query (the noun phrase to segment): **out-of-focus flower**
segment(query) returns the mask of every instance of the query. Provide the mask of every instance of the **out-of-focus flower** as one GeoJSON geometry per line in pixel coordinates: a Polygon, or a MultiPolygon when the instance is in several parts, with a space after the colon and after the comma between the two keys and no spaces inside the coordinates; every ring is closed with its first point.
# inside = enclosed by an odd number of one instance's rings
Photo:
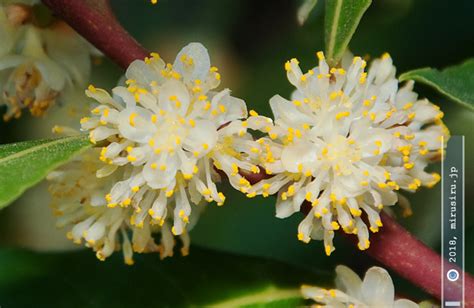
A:
{"type": "Polygon", "coordinates": [[[401,299],[395,300],[394,284],[389,274],[385,269],[378,267],[372,267],[367,271],[362,281],[357,274],[347,267],[341,265],[336,267],[336,289],[324,289],[319,287],[307,286],[302,286],[302,291],[304,298],[313,300],[317,303],[316,308],[321,306],[338,308],[339,307],[344,308],[348,307],[353,308],[387,307],[400,308],[415,308],[419,305],[407,299],[401,299]]]}
{"type": "Polygon", "coordinates": [[[0,84],[1,90],[0,105],[5,105],[7,109],[3,117],[6,120],[20,117],[24,109],[28,109],[33,116],[40,116],[67,92],[73,91],[75,87],[84,87],[88,82],[91,66],[90,55],[98,53],[93,48],[62,21],[52,20],[45,27],[40,23],[39,17],[35,15],[33,5],[40,1],[8,1],[2,0],[0,4],[0,39],[2,43],[0,47],[0,84]]]}
{"type": "MultiPolygon", "coordinates": [[[[211,67],[209,56],[205,47],[198,43],[191,43],[181,50],[173,65],[164,63],[156,53],[143,61],[134,61],[126,72],[126,87],[120,86],[113,89],[113,97],[103,90],[90,86],[86,93],[100,104],[92,110],[92,115],[81,120],[82,130],[89,131],[91,142],[104,144],[97,158],[102,162],[91,165],[89,175],[96,175],[98,179],[91,178],[94,193],[91,202],[81,203],[76,201],[64,204],[59,200],[61,211],[77,209],[83,215],[81,228],[93,228],[85,233],[72,231],[72,237],[76,240],[83,236],[98,252],[100,258],[110,255],[110,247],[105,245],[105,237],[116,233],[119,225],[123,227],[122,238],[126,241],[126,229],[134,229],[133,250],[138,252],[154,250],[152,232],[161,230],[163,247],[162,256],[172,255],[171,234],[180,235],[185,238],[185,253],[189,244],[186,232],[197,219],[197,215],[204,206],[201,201],[216,201],[219,206],[224,203],[225,195],[217,189],[216,183],[222,176],[217,170],[227,175],[234,186],[244,191],[251,185],[238,171],[259,173],[258,167],[251,162],[259,157],[252,150],[255,143],[246,129],[257,128],[269,119],[255,116],[251,121],[240,120],[247,118],[247,109],[244,101],[231,96],[228,88],[219,92],[212,91],[220,84],[220,75],[215,67],[211,67]],[[94,232],[93,221],[98,222],[100,232],[94,232]]],[[[72,169],[82,168],[77,164],[72,169]]]]}
{"type": "Polygon", "coordinates": [[[276,211],[278,217],[284,218],[298,211],[305,200],[312,205],[306,217],[299,225],[298,238],[306,243],[312,239],[324,239],[325,250],[328,255],[334,250],[333,243],[334,231],[342,228],[346,233],[358,235],[360,250],[369,248],[369,230],[376,233],[382,225],[379,214],[383,207],[403,203],[408,215],[410,210],[407,200],[396,191],[400,189],[413,192],[422,186],[432,187],[441,177],[435,173],[431,174],[423,171],[428,164],[439,159],[443,147],[442,138],[447,141],[449,132],[441,120],[443,113],[426,99],[419,100],[412,90],[413,85],[411,81],[399,89],[392,60],[388,54],[373,61],[371,68],[365,73],[366,62],[359,57],[345,58],[339,68],[329,68],[322,52],[318,52],[319,66],[303,74],[296,59],[289,60],[285,65],[289,81],[297,88],[290,101],[275,95],[270,101],[275,120],[274,125],[263,126],[269,137],[258,139],[261,150],[261,164],[272,177],[259,182],[249,190],[251,195],[258,194],[268,195],[278,192],[276,211]],[[361,216],[364,212],[367,217],[367,226],[361,216]]]}
{"type": "MultiPolygon", "coordinates": [[[[86,246],[90,247],[95,251],[98,259],[103,260],[122,247],[125,263],[133,265],[133,251],[142,252],[159,252],[162,258],[172,256],[175,242],[171,233],[170,221],[165,221],[161,226],[149,224],[145,224],[141,227],[131,225],[131,217],[135,213],[128,208],[119,207],[109,208],[104,197],[110,190],[114,183],[122,178],[125,172],[130,174],[132,167],[127,167],[106,178],[97,178],[96,173],[99,168],[103,167],[103,163],[99,159],[100,149],[95,148],[88,151],[73,161],[48,175],[50,183],[49,190],[53,197],[52,206],[54,214],[58,216],[57,227],[70,227],[67,237],[79,245],[84,241],[86,246]],[[152,232],[161,232],[161,244],[157,245],[151,235],[152,232]]],[[[183,245],[181,249],[184,256],[188,253],[190,241],[187,233],[182,233],[181,238],[183,245]]],[[[201,208],[197,207],[195,216],[196,220],[201,208]]]]}

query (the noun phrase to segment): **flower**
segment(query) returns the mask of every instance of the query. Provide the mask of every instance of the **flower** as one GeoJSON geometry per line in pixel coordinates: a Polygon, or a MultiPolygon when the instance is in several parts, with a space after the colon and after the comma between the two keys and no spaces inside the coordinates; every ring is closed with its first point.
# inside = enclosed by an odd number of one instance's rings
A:
{"type": "Polygon", "coordinates": [[[341,228],[347,233],[357,235],[360,249],[366,249],[370,246],[369,231],[377,232],[382,225],[379,213],[384,207],[393,205],[399,201],[410,212],[406,199],[398,193],[399,188],[412,193],[422,186],[432,187],[441,179],[438,173],[429,174],[424,169],[429,163],[438,160],[450,133],[441,120],[443,114],[439,108],[425,99],[418,100],[411,81],[399,88],[390,56],[386,53],[379,59],[374,60],[370,69],[365,73],[366,62],[359,57],[343,59],[341,68],[329,68],[322,52],[318,52],[319,66],[303,73],[296,58],[286,62],[285,67],[289,81],[297,88],[289,101],[277,95],[269,101],[275,118],[274,124],[265,126],[263,130],[268,136],[257,141],[261,146],[261,164],[272,177],[255,184],[249,192],[266,196],[277,192],[276,217],[284,218],[300,210],[304,200],[311,204],[309,212],[298,228],[298,238],[306,243],[313,239],[323,239],[327,256],[334,250],[333,243],[334,231],[341,228]],[[367,217],[367,225],[361,216],[364,212],[367,217]]]}
{"type": "Polygon", "coordinates": [[[402,308],[419,307],[419,305],[407,299],[401,299],[395,300],[394,286],[391,277],[385,269],[378,267],[373,267],[368,269],[362,282],[357,274],[347,267],[342,265],[336,266],[336,289],[327,290],[322,288],[310,286],[302,286],[301,290],[305,298],[314,300],[320,305],[330,307],[349,307],[353,308],[374,307],[391,307],[402,308]]]}
{"type": "Polygon", "coordinates": [[[45,26],[40,24],[41,18],[34,15],[33,5],[40,1],[8,1],[2,0],[0,4],[0,39],[2,43],[0,47],[0,80],[1,90],[0,105],[6,105],[7,110],[3,117],[5,121],[20,117],[24,109],[28,109],[33,116],[40,116],[59,99],[63,99],[66,95],[77,87],[84,87],[89,77],[91,64],[90,59],[91,54],[97,54],[88,43],[84,40],[62,21],[54,20],[45,26]]]}
{"type": "Polygon", "coordinates": [[[91,142],[103,144],[99,155],[104,167],[97,168],[97,176],[111,183],[102,197],[107,203],[105,211],[125,211],[130,217],[129,225],[135,228],[152,231],[152,226],[164,226],[172,222],[171,233],[182,236],[197,218],[203,200],[221,205],[226,201],[224,194],[218,191],[216,184],[224,173],[235,187],[244,190],[251,185],[238,171],[258,172],[258,167],[251,162],[257,159],[258,154],[252,152],[253,140],[247,129],[256,127],[267,119],[256,117],[249,122],[244,120],[247,116],[245,101],[231,96],[229,90],[213,91],[220,83],[220,75],[216,67],[211,67],[209,56],[205,47],[198,43],[191,43],[181,50],[173,64],[167,64],[155,53],[143,61],[137,60],[130,65],[126,73],[126,86],[119,86],[113,89],[113,97],[103,90],[90,86],[86,93],[100,104],[91,111],[92,115],[81,120],[83,130],[89,131],[91,142]]]}
{"type": "MultiPolygon", "coordinates": [[[[147,224],[140,228],[130,224],[133,212],[126,208],[108,208],[104,196],[111,188],[114,182],[109,178],[97,178],[96,172],[103,164],[99,159],[99,149],[94,148],[86,152],[68,164],[49,174],[47,178],[50,182],[49,190],[52,195],[52,207],[57,218],[57,227],[71,227],[66,236],[77,244],[81,244],[84,240],[87,246],[92,248],[96,253],[97,258],[103,261],[117,249],[122,248],[125,263],[133,265],[133,251],[142,252],[160,252],[161,258],[173,255],[174,241],[170,228],[169,221],[164,222],[161,227],[147,224]],[[157,246],[151,236],[151,232],[161,232],[161,244],[157,246]]],[[[188,253],[190,241],[188,233],[184,233],[180,236],[183,243],[181,251],[184,256],[188,253]]],[[[131,171],[126,169],[122,172],[116,172],[112,177],[119,180],[123,173],[131,171]]]]}

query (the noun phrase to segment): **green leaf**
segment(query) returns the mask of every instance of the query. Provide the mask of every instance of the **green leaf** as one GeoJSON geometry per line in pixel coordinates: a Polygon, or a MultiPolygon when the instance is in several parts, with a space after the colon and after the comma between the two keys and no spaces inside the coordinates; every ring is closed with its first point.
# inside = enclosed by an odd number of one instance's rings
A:
{"type": "Polygon", "coordinates": [[[303,2],[298,9],[297,14],[297,19],[299,24],[302,25],[304,24],[312,11],[316,5],[318,1],[316,0],[303,0],[303,2]]]}
{"type": "Polygon", "coordinates": [[[260,307],[270,306],[275,307],[302,306],[304,303],[299,291],[300,284],[321,285],[322,281],[332,281],[332,276],[322,272],[316,273],[282,263],[261,258],[249,257],[213,251],[193,246],[188,257],[177,256],[161,260],[158,254],[149,254],[137,255],[133,266],[125,265],[119,251],[104,262],[97,260],[91,251],[60,253],[29,253],[22,251],[8,250],[0,251],[0,265],[9,262],[15,266],[4,266],[0,272],[0,295],[2,306],[9,307],[164,307],[214,306],[229,307],[235,306],[260,307]],[[18,271],[21,277],[9,282],[5,277],[15,277],[18,271]],[[32,273],[28,276],[25,269],[31,269],[32,273]]]}
{"type": "Polygon", "coordinates": [[[413,80],[432,87],[449,98],[474,112],[474,59],[470,59],[459,65],[449,67],[441,71],[431,68],[423,68],[414,70],[404,73],[399,77],[400,81],[413,80]]]}
{"type": "Polygon", "coordinates": [[[326,0],[325,19],[325,38],[326,56],[331,65],[337,64],[342,57],[360,21],[363,15],[371,3],[371,0],[326,0]]]}
{"type": "Polygon", "coordinates": [[[48,173],[91,145],[87,136],[83,135],[68,137],[54,139],[29,141],[4,145],[0,145],[0,209],[8,205],[21,195],[25,190],[41,181],[48,173]]]}

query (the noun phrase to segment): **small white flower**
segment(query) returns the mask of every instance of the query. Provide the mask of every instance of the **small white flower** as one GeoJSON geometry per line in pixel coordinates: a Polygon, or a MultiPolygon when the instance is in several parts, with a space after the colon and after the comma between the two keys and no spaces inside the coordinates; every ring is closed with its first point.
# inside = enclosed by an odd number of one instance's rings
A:
{"type": "Polygon", "coordinates": [[[0,6],[0,64],[0,82],[1,88],[0,105],[6,105],[7,110],[3,117],[7,120],[20,117],[23,109],[28,109],[33,116],[40,116],[60,98],[65,92],[69,92],[78,87],[84,87],[87,83],[89,77],[91,64],[90,59],[91,54],[96,54],[89,44],[78,35],[68,26],[64,22],[55,20],[49,25],[45,27],[36,26],[34,12],[31,6],[37,1],[1,1],[0,6]]]}
{"type": "Polygon", "coordinates": [[[276,211],[277,217],[284,218],[298,211],[305,200],[313,206],[298,228],[298,238],[306,243],[313,239],[324,240],[325,250],[328,255],[334,250],[332,242],[335,230],[342,228],[345,232],[359,236],[359,249],[367,249],[369,245],[369,230],[376,233],[382,225],[379,214],[383,207],[394,205],[398,201],[406,206],[406,212],[411,211],[405,199],[396,192],[401,189],[414,193],[421,185],[430,187],[438,182],[440,175],[424,172],[425,167],[431,162],[439,159],[442,146],[441,137],[446,143],[449,132],[440,119],[443,115],[439,108],[425,99],[419,100],[413,90],[413,81],[399,89],[392,60],[388,54],[373,61],[371,68],[365,73],[366,62],[359,57],[343,59],[341,68],[329,68],[323,54],[318,52],[319,66],[303,74],[296,59],[289,60],[285,65],[289,81],[297,88],[289,101],[277,95],[269,101],[275,118],[275,124],[263,127],[269,136],[258,141],[262,149],[261,164],[272,177],[256,184],[249,192],[266,195],[278,192],[276,211]],[[361,217],[363,212],[367,215],[368,226],[361,217]]]}
{"type": "Polygon", "coordinates": [[[302,291],[304,298],[313,300],[317,303],[316,307],[323,306],[337,308],[344,308],[348,307],[353,308],[370,308],[374,307],[395,308],[414,308],[419,307],[419,305],[407,299],[401,299],[395,300],[395,294],[393,282],[389,274],[385,269],[378,267],[372,267],[366,273],[363,281],[348,267],[340,265],[336,267],[336,289],[326,289],[310,286],[302,286],[302,291]]]}
{"type": "Polygon", "coordinates": [[[93,143],[100,142],[104,144],[99,159],[106,163],[97,172],[97,176],[112,183],[110,191],[102,197],[111,211],[120,208],[130,213],[130,226],[147,229],[154,225],[163,226],[172,220],[172,234],[177,235],[185,234],[186,226],[197,220],[196,209],[202,208],[201,200],[214,201],[221,206],[226,198],[217,188],[215,183],[222,177],[215,169],[220,170],[230,178],[232,184],[243,191],[251,185],[239,174],[239,170],[258,173],[258,167],[251,163],[259,154],[252,152],[253,140],[247,129],[254,128],[267,119],[257,117],[250,122],[239,120],[248,117],[244,101],[231,96],[228,88],[219,92],[211,91],[220,84],[220,75],[215,67],[211,67],[207,50],[200,43],[191,43],[180,51],[173,65],[164,63],[156,53],[143,61],[133,61],[126,73],[126,87],[120,86],[113,89],[113,97],[103,90],[90,86],[86,94],[100,103],[92,112],[92,116],[81,119],[83,130],[90,131],[90,138],[93,143]]]}

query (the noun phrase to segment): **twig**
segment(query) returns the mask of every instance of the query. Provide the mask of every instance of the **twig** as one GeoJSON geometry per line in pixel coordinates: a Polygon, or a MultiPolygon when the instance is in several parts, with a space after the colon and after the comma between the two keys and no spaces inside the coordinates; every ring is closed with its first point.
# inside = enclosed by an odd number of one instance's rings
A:
{"type": "MultiPolygon", "coordinates": [[[[421,287],[428,293],[441,300],[441,267],[442,257],[434,251],[418,240],[391,217],[384,213],[381,213],[383,226],[378,233],[371,235],[371,245],[367,252],[372,257],[414,284],[421,287]]],[[[469,274],[465,272],[465,300],[466,307],[472,307],[474,304],[474,278],[469,274]]],[[[456,284],[448,284],[449,288],[446,288],[445,297],[448,298],[457,294],[462,290],[460,283],[456,284]]],[[[447,268],[447,261],[443,260],[447,268]]]]}
{"type": "Polygon", "coordinates": [[[57,16],[64,20],[73,28],[93,45],[125,70],[134,59],[143,59],[149,54],[120,24],[115,17],[112,11],[108,0],[43,0],[43,3],[49,7],[57,16]]]}

